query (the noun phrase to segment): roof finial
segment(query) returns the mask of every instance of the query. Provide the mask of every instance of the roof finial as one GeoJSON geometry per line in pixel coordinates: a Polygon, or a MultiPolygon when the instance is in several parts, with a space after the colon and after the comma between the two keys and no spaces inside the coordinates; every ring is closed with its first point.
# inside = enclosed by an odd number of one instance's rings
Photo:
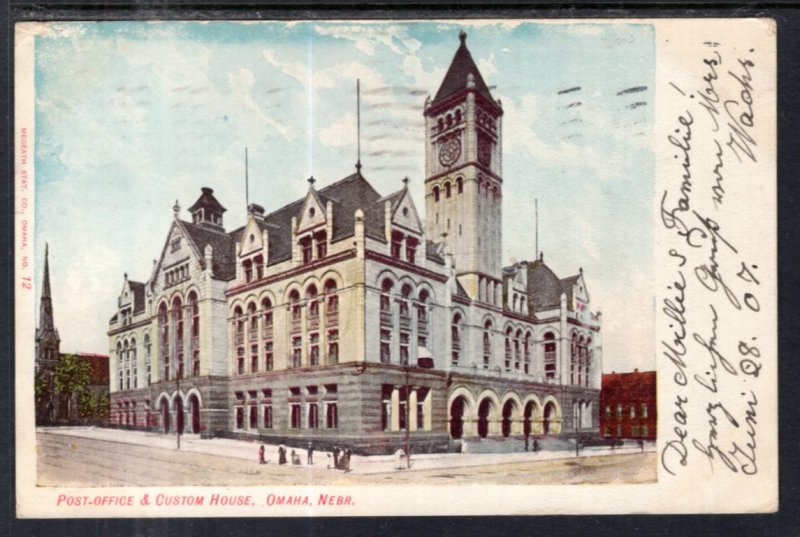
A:
{"type": "Polygon", "coordinates": [[[459,34],[459,38],[461,43],[464,44],[466,40],[467,36],[467,33],[462,29],[459,34]]]}
{"type": "Polygon", "coordinates": [[[307,180],[309,184],[311,189],[313,189],[314,188],[314,184],[316,181],[312,174],[307,180]]]}
{"type": "Polygon", "coordinates": [[[177,218],[178,218],[180,211],[180,206],[178,201],[177,198],[173,207],[174,216],[177,218]]]}
{"type": "Polygon", "coordinates": [[[407,188],[410,181],[411,180],[407,177],[409,176],[405,176],[402,181],[404,185],[405,188],[407,188]]]}
{"type": "Polygon", "coordinates": [[[360,159],[361,151],[360,126],[360,79],[357,79],[357,158],[356,169],[358,174],[360,174],[361,167],[362,167],[360,159]]]}

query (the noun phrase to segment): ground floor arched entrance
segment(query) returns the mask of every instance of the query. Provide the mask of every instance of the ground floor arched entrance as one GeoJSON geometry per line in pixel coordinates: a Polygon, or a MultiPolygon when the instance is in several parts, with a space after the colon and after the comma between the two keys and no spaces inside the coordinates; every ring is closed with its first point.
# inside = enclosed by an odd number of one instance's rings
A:
{"type": "Polygon", "coordinates": [[[199,433],[201,428],[200,415],[200,405],[198,397],[194,393],[189,398],[191,433],[199,433]]]}
{"type": "Polygon", "coordinates": [[[451,419],[450,422],[450,434],[452,438],[457,439],[461,438],[464,433],[464,421],[465,411],[467,407],[467,402],[463,396],[459,396],[451,403],[450,412],[451,419]]]}
{"type": "Polygon", "coordinates": [[[545,435],[553,433],[553,426],[556,415],[556,408],[553,402],[548,402],[545,406],[544,410],[543,423],[543,431],[545,435]]]}
{"type": "Polygon", "coordinates": [[[478,413],[478,436],[485,439],[489,432],[489,423],[492,410],[492,401],[487,398],[480,402],[478,413]]]}
{"type": "Polygon", "coordinates": [[[168,434],[170,431],[170,412],[168,403],[166,399],[162,399],[160,405],[161,420],[162,424],[162,429],[164,434],[168,434]]]}
{"type": "Polygon", "coordinates": [[[175,398],[174,406],[176,417],[176,428],[178,434],[183,434],[185,426],[184,421],[184,406],[182,398],[179,396],[175,398]]]}

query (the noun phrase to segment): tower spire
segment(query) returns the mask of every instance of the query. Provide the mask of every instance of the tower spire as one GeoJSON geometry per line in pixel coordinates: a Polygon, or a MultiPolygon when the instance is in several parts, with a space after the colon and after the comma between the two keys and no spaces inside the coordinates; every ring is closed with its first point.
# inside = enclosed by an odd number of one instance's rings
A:
{"type": "Polygon", "coordinates": [[[50,244],[46,243],[45,248],[44,265],[43,280],[43,284],[41,298],[44,299],[51,299],[51,293],[49,273],[49,245],[50,244]]]}
{"type": "Polygon", "coordinates": [[[55,328],[53,313],[49,269],[49,246],[46,242],[45,251],[42,286],[40,301],[39,326],[36,332],[37,360],[52,360],[57,358],[60,339],[55,328]]]}
{"type": "Polygon", "coordinates": [[[538,213],[538,198],[535,198],[535,240],[536,258],[540,257],[539,256],[539,236],[538,213]]]}

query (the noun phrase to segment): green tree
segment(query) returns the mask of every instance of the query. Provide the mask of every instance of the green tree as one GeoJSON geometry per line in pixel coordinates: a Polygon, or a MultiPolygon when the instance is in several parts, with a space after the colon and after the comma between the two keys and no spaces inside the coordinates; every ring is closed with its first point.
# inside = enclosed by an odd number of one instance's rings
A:
{"type": "Polygon", "coordinates": [[[91,390],[87,389],[81,390],[78,395],[78,413],[81,418],[90,418],[94,417],[96,409],[96,400],[94,395],[91,390]]]}
{"type": "Polygon", "coordinates": [[[81,393],[88,391],[88,386],[91,380],[92,370],[91,366],[87,361],[76,355],[72,354],[64,354],[54,368],[53,373],[53,381],[56,394],[63,396],[67,402],[67,414],[68,420],[72,415],[72,399],[75,394],[78,394],[79,398],[81,393]]]}
{"type": "Polygon", "coordinates": [[[51,417],[47,415],[48,409],[48,404],[52,398],[52,394],[47,375],[43,372],[36,372],[34,385],[35,405],[37,414],[40,420],[47,421],[51,417]]]}
{"type": "Polygon", "coordinates": [[[102,391],[99,395],[97,399],[97,417],[101,417],[100,418],[108,416],[110,409],[110,400],[108,392],[102,391]]]}

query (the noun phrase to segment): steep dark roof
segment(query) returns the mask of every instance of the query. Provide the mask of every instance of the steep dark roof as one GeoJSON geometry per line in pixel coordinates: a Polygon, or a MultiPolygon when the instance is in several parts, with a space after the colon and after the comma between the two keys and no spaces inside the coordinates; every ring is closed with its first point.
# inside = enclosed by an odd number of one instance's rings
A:
{"type": "Polygon", "coordinates": [[[432,103],[436,104],[442,101],[448,97],[461,91],[466,89],[467,79],[469,73],[473,75],[476,90],[491,102],[495,102],[485,82],[466,45],[466,33],[462,31],[459,37],[461,42],[455,54],[448,70],[432,103]]]}
{"type": "Polygon", "coordinates": [[[135,314],[143,312],[145,308],[145,284],[141,282],[137,282],[129,280],[128,284],[130,288],[133,295],[133,314],[135,314]]]}
{"type": "Polygon", "coordinates": [[[528,264],[528,273],[527,278],[529,301],[533,306],[534,311],[538,311],[556,308],[560,307],[560,297],[563,291],[562,282],[542,260],[537,260],[532,263],[528,264]]]}
{"type": "Polygon", "coordinates": [[[213,189],[204,186],[201,190],[201,195],[193,205],[189,208],[189,212],[193,213],[200,208],[208,208],[215,212],[220,214],[227,211],[213,195],[213,189]]]}
{"type": "Polygon", "coordinates": [[[398,191],[383,197],[378,200],[379,202],[384,203],[389,200],[391,208],[394,213],[401,201],[405,192],[405,188],[398,191]]]}
{"type": "Polygon", "coordinates": [[[567,296],[567,304],[571,305],[572,303],[574,283],[579,279],[580,275],[575,275],[565,278],[561,279],[561,283],[563,291],[567,296]]]}
{"type": "MultiPolygon", "coordinates": [[[[214,277],[227,281],[235,278],[235,246],[234,237],[236,232],[228,233],[207,227],[193,224],[182,220],[181,223],[199,251],[201,263],[205,269],[204,251],[206,246],[210,244],[213,250],[212,271],[214,277]]],[[[240,235],[241,230],[237,230],[240,235]]]]}
{"type": "MultiPolygon", "coordinates": [[[[365,214],[365,233],[370,236],[379,240],[385,240],[384,229],[384,207],[379,194],[359,172],[357,172],[318,191],[317,195],[323,203],[332,202],[333,222],[332,242],[354,235],[355,229],[355,211],[361,209],[365,214]]],[[[292,236],[291,221],[293,217],[299,217],[305,197],[267,215],[264,220],[269,232],[268,256],[270,265],[290,259],[292,251],[292,236]]]]}

